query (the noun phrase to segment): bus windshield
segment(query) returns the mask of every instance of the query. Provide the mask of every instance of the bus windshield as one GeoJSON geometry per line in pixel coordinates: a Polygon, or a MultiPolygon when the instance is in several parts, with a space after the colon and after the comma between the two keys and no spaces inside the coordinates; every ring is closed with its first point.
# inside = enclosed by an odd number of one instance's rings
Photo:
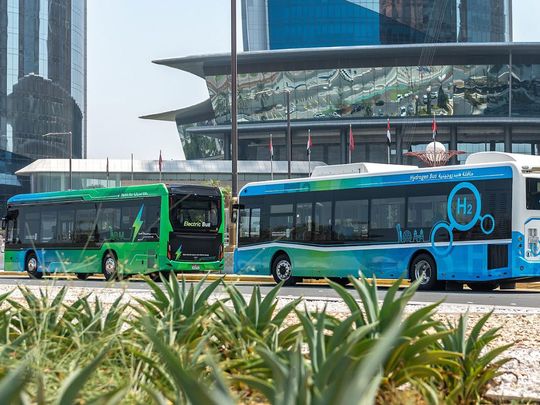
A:
{"type": "Polygon", "coordinates": [[[526,199],[527,209],[532,210],[540,210],[540,178],[527,178],[526,189],[526,199]]]}
{"type": "Polygon", "coordinates": [[[218,198],[210,197],[174,196],[171,211],[171,223],[175,231],[217,231],[220,225],[221,218],[219,214],[220,202],[218,198]]]}

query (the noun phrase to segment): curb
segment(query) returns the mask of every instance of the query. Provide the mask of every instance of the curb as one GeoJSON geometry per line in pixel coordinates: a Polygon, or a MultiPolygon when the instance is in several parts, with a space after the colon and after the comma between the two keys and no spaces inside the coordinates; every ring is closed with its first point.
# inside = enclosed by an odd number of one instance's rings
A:
{"type": "MultiPolygon", "coordinates": [[[[207,281],[214,281],[222,278],[226,281],[231,282],[262,283],[267,283],[276,284],[271,276],[256,276],[216,273],[202,274],[184,273],[177,276],[183,276],[186,281],[199,281],[206,277],[207,281]]],[[[540,291],[540,282],[534,282],[532,283],[516,283],[516,290],[529,290],[540,291]]],[[[23,272],[16,272],[0,271],[0,278],[15,278],[26,279],[29,277],[23,272]]],[[[54,278],[65,279],[77,279],[74,275],[67,273],[48,275],[47,278],[56,279],[54,278]]],[[[394,279],[377,279],[377,284],[382,287],[390,287],[395,281],[394,279]]],[[[304,280],[302,284],[323,285],[327,285],[326,281],[320,279],[304,280]]],[[[400,287],[406,287],[410,285],[409,280],[403,280],[400,287]]],[[[101,280],[102,276],[92,276],[88,280],[101,280]]],[[[143,278],[137,275],[132,277],[139,280],[143,278]]],[[[367,279],[371,281],[373,279],[367,279]]]]}

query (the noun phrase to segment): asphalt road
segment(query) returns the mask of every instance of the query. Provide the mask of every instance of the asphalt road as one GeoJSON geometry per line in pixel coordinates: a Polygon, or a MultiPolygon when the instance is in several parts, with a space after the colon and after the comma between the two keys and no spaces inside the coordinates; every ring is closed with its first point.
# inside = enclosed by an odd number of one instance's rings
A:
{"type": "MultiPolygon", "coordinates": [[[[481,293],[466,290],[456,292],[444,291],[426,292],[418,291],[413,300],[414,302],[431,303],[444,299],[444,303],[457,304],[482,305],[533,308],[540,308],[540,291],[529,290],[497,291],[486,293],[481,293]]],[[[98,290],[102,288],[126,288],[130,290],[148,290],[149,288],[145,282],[140,280],[133,280],[116,283],[109,283],[99,280],[86,280],[86,281],[59,279],[32,280],[24,278],[12,278],[2,277],[0,281],[0,285],[21,285],[44,286],[51,285],[62,286],[85,287],[98,290]]],[[[294,287],[283,287],[279,295],[283,297],[297,297],[302,296],[307,298],[324,299],[339,299],[338,295],[330,287],[323,285],[298,284],[294,287]]],[[[237,286],[242,293],[249,294],[256,283],[250,282],[236,282],[237,286]]],[[[259,283],[262,294],[266,294],[274,285],[270,283],[259,283]]],[[[380,286],[379,297],[383,299],[388,288],[380,286]]],[[[355,290],[349,287],[352,292],[355,290]]]]}

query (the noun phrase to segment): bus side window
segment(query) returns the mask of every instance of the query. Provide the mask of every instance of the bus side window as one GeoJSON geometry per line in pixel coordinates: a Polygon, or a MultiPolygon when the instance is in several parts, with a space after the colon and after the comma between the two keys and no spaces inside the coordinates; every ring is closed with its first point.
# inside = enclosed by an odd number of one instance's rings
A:
{"type": "Polygon", "coordinates": [[[332,238],[332,201],[326,201],[324,202],[316,202],[315,205],[314,236],[314,240],[319,241],[330,241],[332,238]]]}
{"type": "Polygon", "coordinates": [[[335,212],[335,228],[334,230],[336,239],[340,241],[355,241],[368,239],[368,214],[369,200],[345,200],[343,201],[336,201],[335,212]]]}
{"type": "Polygon", "coordinates": [[[56,240],[63,243],[72,243],[74,239],[75,211],[73,208],[67,207],[60,207],[58,213],[57,233],[56,240]]]}
{"type": "Polygon", "coordinates": [[[40,226],[40,222],[41,218],[40,211],[38,207],[33,207],[29,206],[22,209],[21,219],[19,227],[20,231],[21,242],[27,244],[34,244],[38,241],[40,226]]]}

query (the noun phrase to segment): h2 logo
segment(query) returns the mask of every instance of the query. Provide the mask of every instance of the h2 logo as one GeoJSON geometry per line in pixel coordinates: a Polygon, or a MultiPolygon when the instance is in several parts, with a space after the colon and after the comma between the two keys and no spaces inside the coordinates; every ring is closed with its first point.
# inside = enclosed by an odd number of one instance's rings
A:
{"type": "Polygon", "coordinates": [[[467,197],[458,197],[456,200],[456,213],[459,215],[472,215],[473,213],[473,204],[467,200],[467,197]]]}

